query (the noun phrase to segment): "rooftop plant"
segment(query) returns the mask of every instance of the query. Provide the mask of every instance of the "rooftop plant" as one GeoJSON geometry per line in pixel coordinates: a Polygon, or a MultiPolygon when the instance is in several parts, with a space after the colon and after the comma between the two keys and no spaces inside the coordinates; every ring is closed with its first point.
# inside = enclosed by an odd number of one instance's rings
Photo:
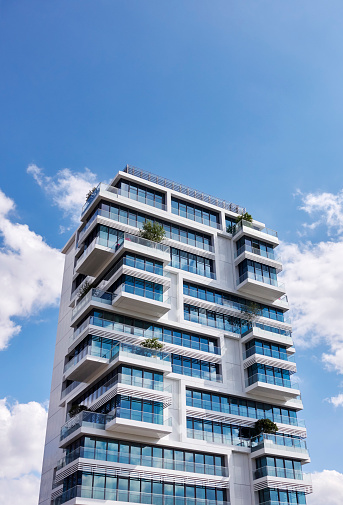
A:
{"type": "Polygon", "coordinates": [[[236,223],[240,223],[243,220],[251,223],[253,220],[252,215],[247,212],[245,212],[237,218],[236,223]]]}

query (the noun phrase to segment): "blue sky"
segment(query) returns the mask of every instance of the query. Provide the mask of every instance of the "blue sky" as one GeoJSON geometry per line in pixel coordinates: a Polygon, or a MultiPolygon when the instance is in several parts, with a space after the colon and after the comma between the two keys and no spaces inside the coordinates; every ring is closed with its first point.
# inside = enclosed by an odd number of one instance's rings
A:
{"type": "MultiPolygon", "coordinates": [[[[340,426],[343,420],[343,403],[338,396],[342,392],[343,348],[339,294],[343,283],[342,258],[343,189],[343,92],[343,6],[341,2],[228,1],[97,0],[49,1],[0,0],[0,188],[16,207],[0,213],[1,227],[0,271],[15,303],[15,291],[26,288],[16,284],[15,266],[6,278],[6,265],[16,256],[30,283],[36,255],[25,256],[25,229],[14,224],[27,225],[32,233],[43,238],[45,265],[59,264],[56,269],[46,266],[43,283],[52,299],[56,299],[60,261],[57,250],[63,246],[75,224],[75,207],[60,198],[72,176],[91,181],[108,180],[128,163],[245,206],[254,217],[279,232],[287,266],[285,277],[293,305],[298,346],[297,359],[308,429],[312,471],[335,470],[342,473],[340,426]],[[30,164],[42,169],[36,179],[26,170],[30,164]],[[11,234],[22,238],[21,246],[11,244],[11,234]],[[313,305],[304,303],[305,292],[313,299],[313,305]],[[327,399],[338,397],[337,407],[327,399]]],[[[7,307],[0,316],[21,327],[0,353],[0,398],[8,397],[7,410],[15,403],[46,402],[49,394],[58,308],[49,304],[42,291],[30,302],[29,293],[17,307],[7,307]]],[[[320,486],[331,482],[323,472],[318,479],[318,493],[311,503],[319,504],[320,486]]],[[[330,474],[330,478],[338,478],[343,493],[343,477],[330,474]]],[[[10,305],[4,292],[3,306],[10,305]]]]}

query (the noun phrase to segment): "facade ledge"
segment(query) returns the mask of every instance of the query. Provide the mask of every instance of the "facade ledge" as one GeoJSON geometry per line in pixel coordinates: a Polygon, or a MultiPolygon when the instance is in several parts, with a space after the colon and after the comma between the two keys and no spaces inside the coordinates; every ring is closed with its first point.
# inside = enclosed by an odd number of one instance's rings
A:
{"type": "Polygon", "coordinates": [[[259,354],[254,354],[243,360],[243,364],[244,370],[256,363],[264,364],[270,366],[284,369],[290,371],[290,373],[294,373],[297,371],[296,364],[293,362],[259,354]]]}
{"type": "Polygon", "coordinates": [[[266,476],[255,480],[253,485],[254,491],[258,491],[267,487],[269,488],[286,489],[294,491],[300,491],[308,494],[313,492],[311,480],[310,478],[305,480],[289,479],[278,477],[266,476]]]}
{"type": "Polygon", "coordinates": [[[277,272],[278,273],[282,271],[282,264],[280,260],[265,257],[253,252],[245,250],[236,257],[234,261],[234,265],[237,267],[239,263],[240,263],[245,259],[254,261],[271,267],[275,268],[277,272]]]}

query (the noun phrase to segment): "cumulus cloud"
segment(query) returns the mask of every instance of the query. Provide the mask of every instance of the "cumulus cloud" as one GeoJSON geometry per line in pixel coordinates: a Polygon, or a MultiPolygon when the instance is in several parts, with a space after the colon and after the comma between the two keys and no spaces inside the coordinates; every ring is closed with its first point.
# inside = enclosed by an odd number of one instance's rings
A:
{"type": "Polygon", "coordinates": [[[0,505],[20,505],[24,503],[28,505],[37,505],[38,497],[43,451],[47,416],[46,408],[37,402],[30,402],[26,404],[15,403],[11,404],[5,399],[0,399],[0,505]]]}
{"type": "Polygon", "coordinates": [[[328,399],[328,401],[334,405],[336,407],[343,406],[343,393],[341,393],[336,396],[334,396],[328,399]]]}
{"type": "Polygon", "coordinates": [[[15,208],[14,201],[9,198],[0,189],[0,238],[2,242],[0,250],[0,277],[2,281],[2,289],[3,295],[0,307],[0,350],[5,348],[12,337],[20,332],[21,327],[16,318],[27,317],[46,307],[56,305],[60,295],[63,265],[63,256],[58,250],[51,247],[45,242],[41,236],[30,230],[28,226],[24,224],[15,223],[9,216],[15,208]]]}
{"type": "Polygon", "coordinates": [[[323,353],[322,360],[328,369],[343,373],[343,313],[341,307],[341,295],[343,288],[343,191],[336,194],[329,193],[305,194],[300,193],[302,200],[301,209],[305,211],[314,222],[305,224],[308,229],[315,228],[320,224],[324,224],[329,239],[318,242],[294,243],[283,243],[280,247],[284,263],[283,279],[286,283],[292,312],[294,335],[297,344],[306,347],[311,347],[323,342],[327,347],[327,352],[323,353]]]}
{"type": "Polygon", "coordinates": [[[305,194],[298,192],[302,199],[302,205],[300,209],[305,211],[312,218],[317,218],[315,221],[309,224],[304,224],[304,227],[311,229],[317,228],[320,224],[325,224],[329,235],[335,233],[342,235],[343,231],[343,190],[342,190],[336,194],[326,192],[320,193],[311,193],[305,194]]]}
{"type": "MultiPolygon", "coordinates": [[[[97,185],[97,176],[86,167],[83,172],[73,172],[67,168],[59,170],[54,177],[46,176],[43,169],[34,164],[30,164],[27,169],[27,173],[31,174],[42,189],[52,200],[53,204],[62,210],[65,217],[71,218],[72,226],[79,223],[81,209],[85,201],[88,191],[97,185]]],[[[62,229],[70,229],[70,227],[62,229]]]]}
{"type": "Polygon", "coordinates": [[[333,470],[325,470],[321,472],[316,472],[312,474],[313,490],[313,494],[307,496],[307,505],[341,505],[343,494],[343,474],[333,470]]]}

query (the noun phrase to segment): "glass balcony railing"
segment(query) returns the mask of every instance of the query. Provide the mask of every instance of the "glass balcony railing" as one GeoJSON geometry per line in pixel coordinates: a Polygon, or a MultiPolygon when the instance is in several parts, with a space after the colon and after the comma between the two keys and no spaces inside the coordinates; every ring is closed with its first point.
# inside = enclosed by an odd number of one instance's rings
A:
{"type": "Polygon", "coordinates": [[[91,194],[88,198],[84,205],[83,205],[81,213],[81,217],[83,216],[97,196],[99,194],[100,190],[109,192],[113,194],[117,194],[118,189],[112,186],[103,183],[99,183],[98,185],[91,194]]]}
{"type": "MultiPolygon", "coordinates": [[[[132,335],[139,337],[150,338],[156,337],[161,339],[161,333],[157,331],[156,332],[150,329],[144,329],[140,327],[94,317],[95,316],[90,316],[79,327],[75,329],[73,336],[71,338],[72,342],[83,332],[88,325],[93,325],[102,327],[111,330],[132,335]]],[[[187,341],[187,346],[183,341],[181,336],[168,335],[169,338],[163,341],[167,344],[169,343],[196,350],[219,355],[221,354],[221,348],[215,345],[211,342],[208,344],[197,342],[196,344],[190,341],[187,341]]],[[[141,345],[136,347],[141,349],[141,345]]]]}
{"type": "Polygon", "coordinates": [[[96,487],[76,486],[62,493],[63,494],[51,501],[52,505],[60,505],[77,497],[89,499],[106,500],[118,502],[130,502],[146,504],[163,505],[230,505],[228,501],[185,497],[169,495],[161,495],[154,493],[147,493],[143,492],[118,489],[96,487]]]}
{"type": "Polygon", "coordinates": [[[270,337],[271,335],[269,334],[276,334],[278,339],[284,340],[285,342],[289,343],[289,340],[292,336],[292,332],[289,330],[282,329],[260,323],[252,323],[251,327],[241,334],[242,339],[244,337],[253,331],[253,327],[258,329],[259,336],[261,334],[267,336],[265,337],[270,337]]]}
{"type": "Polygon", "coordinates": [[[122,453],[118,451],[104,450],[85,447],[79,447],[73,451],[70,452],[60,459],[57,465],[57,470],[60,469],[79,458],[92,459],[104,461],[117,462],[127,464],[173,470],[187,472],[221,476],[227,476],[227,470],[225,466],[216,465],[212,465],[204,463],[197,463],[189,461],[180,461],[171,459],[125,453],[122,453]]]}
{"type": "Polygon", "coordinates": [[[287,450],[295,452],[308,453],[307,448],[306,441],[302,439],[275,434],[268,434],[264,433],[260,435],[251,439],[251,451],[253,452],[265,448],[270,449],[287,450]]]}
{"type": "Polygon", "coordinates": [[[127,409],[120,407],[116,407],[113,411],[108,414],[102,414],[95,412],[87,411],[83,411],[68,421],[62,426],[61,431],[60,440],[64,439],[83,426],[84,427],[100,429],[106,429],[106,425],[116,418],[132,420],[151,424],[162,425],[166,427],[172,425],[172,418],[164,419],[163,413],[157,413],[147,412],[139,410],[127,409]]]}
{"type": "MultiPolygon", "coordinates": [[[[64,373],[72,367],[74,366],[87,355],[109,359],[110,362],[117,358],[120,354],[123,356],[138,356],[140,361],[152,364],[157,362],[166,363],[170,363],[170,353],[163,351],[156,350],[137,345],[122,343],[115,343],[111,349],[101,351],[97,348],[91,345],[86,347],[78,354],[71,359],[64,367],[64,373]]],[[[92,316],[90,320],[95,318],[92,316]]]]}
{"type": "Polygon", "coordinates": [[[154,380],[142,377],[138,377],[125,374],[117,374],[117,375],[108,380],[108,381],[93,392],[90,398],[86,399],[83,403],[87,408],[96,400],[119,383],[129,385],[150,389],[161,392],[161,391],[169,393],[172,391],[171,385],[165,386],[161,375],[161,381],[154,380]]]}
{"type": "Polygon", "coordinates": [[[119,292],[121,291],[138,296],[152,300],[165,303],[170,305],[171,301],[170,297],[167,297],[166,294],[160,291],[155,291],[155,290],[143,285],[144,286],[133,285],[125,282],[120,285],[121,286],[117,289],[116,293],[119,297],[119,292]]]}
{"type": "Polygon", "coordinates": [[[288,355],[286,351],[282,351],[264,348],[264,347],[257,346],[253,346],[243,353],[243,358],[244,360],[255,354],[262,355],[269,357],[278,359],[283,360],[294,363],[295,359],[294,355],[288,355]]]}
{"type": "MultiPolygon", "coordinates": [[[[197,408],[201,408],[210,411],[219,412],[239,416],[248,417],[256,420],[257,418],[252,415],[248,415],[248,410],[247,406],[240,406],[227,403],[228,404],[222,404],[218,402],[211,401],[200,399],[191,398],[187,398],[187,406],[197,408]]],[[[258,418],[263,419],[267,418],[276,423],[288,424],[294,426],[305,427],[305,422],[304,420],[293,417],[266,412],[258,418]]]]}
{"type": "Polygon", "coordinates": [[[84,308],[86,306],[92,301],[109,305],[112,305],[114,299],[115,299],[116,295],[112,293],[104,291],[100,289],[96,288],[92,288],[88,293],[81,298],[78,299],[75,307],[72,312],[72,319],[74,319],[84,308]]]}
{"type": "Polygon", "coordinates": [[[247,279],[251,279],[259,282],[279,288],[280,290],[284,290],[285,289],[285,285],[284,284],[279,282],[275,279],[269,277],[265,277],[261,275],[256,273],[257,272],[246,271],[245,273],[240,276],[237,280],[237,285],[241,284],[241,283],[247,279]]]}
{"type": "Polygon", "coordinates": [[[113,275],[124,265],[158,275],[163,276],[167,276],[163,271],[163,267],[159,265],[151,264],[149,269],[144,266],[144,261],[142,262],[136,261],[132,263],[131,258],[123,257],[113,266],[102,280],[101,284],[110,280],[113,275]]]}
{"type": "Polygon", "coordinates": [[[282,387],[289,388],[296,390],[300,390],[298,381],[293,378],[288,379],[286,378],[271,376],[260,373],[257,373],[247,378],[245,382],[246,387],[250,386],[257,382],[261,382],[282,387]]]}
{"type": "Polygon", "coordinates": [[[173,373],[181,374],[210,381],[221,382],[223,382],[223,378],[222,375],[214,372],[210,372],[180,365],[176,365],[174,364],[173,363],[172,368],[173,373]]]}
{"type": "Polygon", "coordinates": [[[250,439],[246,438],[238,437],[234,437],[234,436],[211,432],[205,432],[205,431],[187,428],[187,437],[193,439],[204,440],[208,442],[219,444],[231,445],[250,448],[250,439]]]}
{"type": "Polygon", "coordinates": [[[306,474],[301,471],[303,470],[298,470],[282,468],[274,467],[270,466],[266,466],[255,470],[254,475],[254,479],[258,479],[267,476],[277,477],[281,478],[301,480],[307,483],[311,484],[311,478],[310,474],[306,474]]]}
{"type": "Polygon", "coordinates": [[[280,262],[281,260],[280,256],[275,255],[275,253],[270,251],[265,250],[258,248],[253,247],[247,244],[246,244],[242,246],[235,252],[235,258],[236,258],[246,251],[260,256],[266,258],[276,261],[280,262]]]}
{"type": "Polygon", "coordinates": [[[267,228],[260,229],[259,227],[250,222],[243,220],[239,222],[231,227],[228,227],[232,230],[227,232],[232,233],[233,236],[243,229],[243,226],[246,227],[253,229],[261,233],[267,234],[274,237],[278,237],[277,232],[271,229],[267,228]]]}
{"type": "Polygon", "coordinates": [[[78,386],[82,383],[81,382],[73,381],[69,386],[62,390],[61,395],[61,399],[62,399],[66,396],[78,386]]]}
{"type": "Polygon", "coordinates": [[[79,353],[74,356],[65,364],[63,373],[65,373],[72,368],[78,364],[84,357],[89,356],[100,358],[109,359],[113,349],[101,350],[95,346],[89,345],[82,349],[79,353]]]}

